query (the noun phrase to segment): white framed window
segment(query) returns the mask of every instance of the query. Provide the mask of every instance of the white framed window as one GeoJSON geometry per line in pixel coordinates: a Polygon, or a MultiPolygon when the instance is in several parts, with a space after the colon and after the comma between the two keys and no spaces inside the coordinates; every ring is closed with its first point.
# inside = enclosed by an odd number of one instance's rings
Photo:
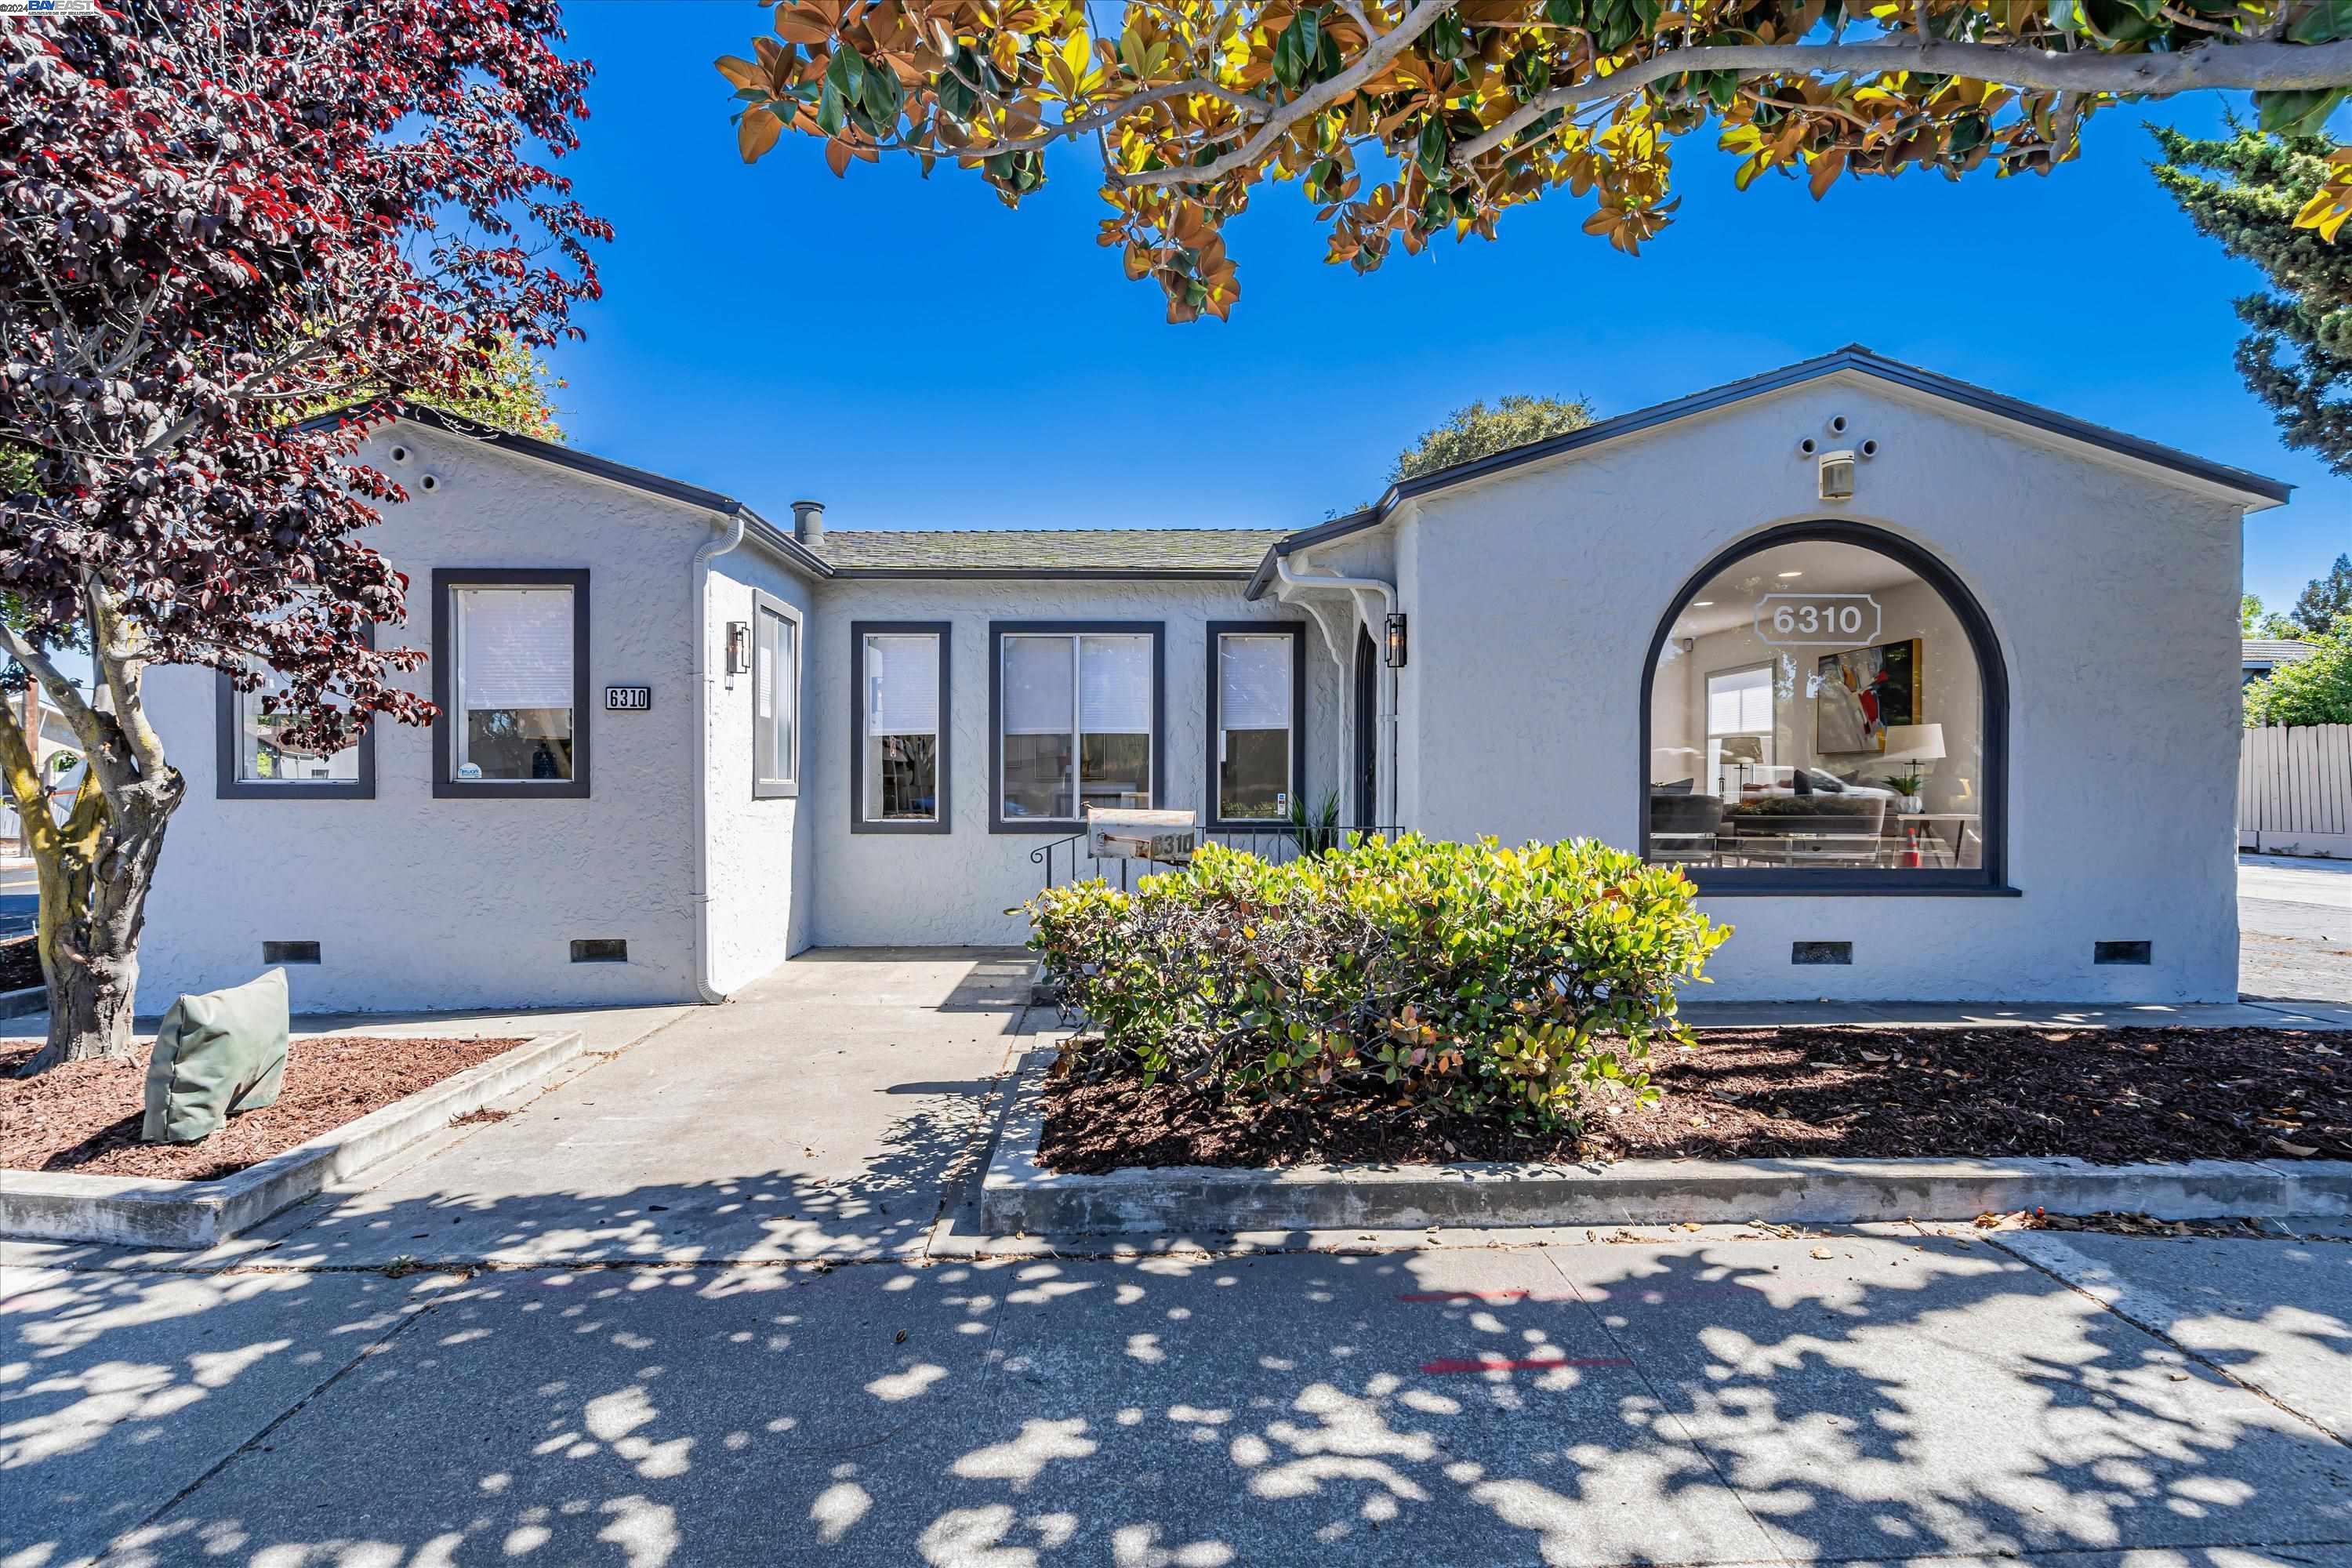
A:
{"type": "Polygon", "coordinates": [[[858,622],[851,626],[853,710],[857,742],[852,752],[852,830],[857,832],[944,833],[950,831],[949,655],[951,628],[948,623],[858,622]]]}
{"type": "Polygon", "coordinates": [[[588,792],[588,573],[581,571],[446,569],[436,571],[435,698],[443,713],[437,726],[436,795],[584,796],[588,792]]]}
{"type": "Polygon", "coordinates": [[[1303,786],[1304,750],[1298,731],[1304,684],[1304,643],[1299,625],[1284,623],[1212,623],[1208,701],[1212,822],[1287,821],[1303,786]]]}
{"type": "Polygon", "coordinates": [[[1078,826],[1088,807],[1149,807],[1159,795],[1162,626],[1158,623],[996,623],[992,626],[992,829],[999,832],[1078,826]]]}
{"type": "Polygon", "coordinates": [[[800,700],[800,613],[771,595],[755,591],[753,626],[753,797],[778,798],[797,795],[800,700]]]}

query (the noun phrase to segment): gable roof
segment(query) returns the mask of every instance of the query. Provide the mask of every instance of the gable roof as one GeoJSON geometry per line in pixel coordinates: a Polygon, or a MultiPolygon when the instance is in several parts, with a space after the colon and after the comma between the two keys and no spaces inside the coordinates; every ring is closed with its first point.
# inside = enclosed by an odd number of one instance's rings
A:
{"type": "Polygon", "coordinates": [[[1287,532],[1278,529],[1098,529],[1093,530],[826,531],[811,545],[838,577],[852,578],[970,576],[1013,578],[1201,578],[1246,581],[1267,550],[1287,532]]]}
{"type": "Polygon", "coordinates": [[[1851,344],[1827,354],[1599,422],[1570,432],[1397,482],[1372,507],[1286,536],[1270,548],[1251,580],[1245,597],[1259,598],[1272,581],[1276,558],[1380,524],[1408,500],[1840,374],[1863,374],[2212,484],[2270,505],[2286,501],[2294,487],[1878,355],[1859,344],[1851,344]]]}
{"type": "MultiPolygon", "coordinates": [[[[807,575],[818,578],[831,574],[826,563],[798,540],[788,526],[782,529],[735,498],[555,443],[499,429],[457,415],[421,405],[409,405],[395,418],[540,460],[730,519],[742,517],[746,535],[807,575]]],[[[306,427],[320,427],[344,420],[353,410],[341,407],[305,420],[306,427]]]]}
{"type": "MultiPolygon", "coordinates": [[[[746,535],[813,578],[880,578],[898,577],[1213,579],[1245,582],[1268,548],[1289,531],[1282,529],[1116,529],[1044,531],[929,531],[827,530],[813,542],[803,542],[790,527],[777,525],[735,498],[555,443],[499,429],[446,411],[413,404],[395,417],[732,519],[744,518],[746,535]]],[[[333,424],[352,411],[332,410],[305,422],[313,427],[333,424]]]]}

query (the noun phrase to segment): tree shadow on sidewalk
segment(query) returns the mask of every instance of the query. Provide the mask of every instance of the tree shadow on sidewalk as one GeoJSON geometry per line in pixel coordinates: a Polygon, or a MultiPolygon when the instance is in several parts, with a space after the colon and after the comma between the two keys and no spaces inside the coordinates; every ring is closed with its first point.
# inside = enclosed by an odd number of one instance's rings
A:
{"type": "MultiPolygon", "coordinates": [[[[1954,1238],[1740,1239],[1720,1236],[1535,1249],[990,1262],[541,1268],[471,1274],[55,1275],[7,1309],[16,1340],[0,1353],[0,1466],[13,1498],[0,1563],[54,1564],[116,1538],[115,1563],[736,1563],[1202,1564],[1286,1562],[1646,1563],[2159,1549],[2219,1565],[2224,1546],[2270,1544],[2306,1562],[2352,1554],[2352,1451],[2002,1252],[1954,1238]]],[[[705,1187],[649,1186],[607,1199],[606,1220],[759,1197],[862,1237],[879,1189],[846,1194],[773,1173],[705,1187]]],[[[940,1157],[960,1130],[908,1134],[910,1162],[940,1157]]],[[[446,1216],[429,1207],[379,1217],[425,1234],[446,1216]]],[[[468,1222],[543,1235],[490,1206],[468,1222]]],[[[2340,1351],[2341,1315],[2309,1331],[2340,1351]]]]}

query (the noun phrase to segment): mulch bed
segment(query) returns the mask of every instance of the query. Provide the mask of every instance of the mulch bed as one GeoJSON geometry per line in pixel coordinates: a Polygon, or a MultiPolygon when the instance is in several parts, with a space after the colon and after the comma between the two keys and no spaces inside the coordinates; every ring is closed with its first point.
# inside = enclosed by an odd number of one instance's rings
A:
{"type": "Polygon", "coordinates": [[[1582,1129],[1540,1137],[1376,1101],[1351,1100],[1276,1108],[1218,1099],[1171,1085],[1076,1081],[1061,1074],[1049,1085],[1040,1158],[1050,1170],[1076,1173],[1186,1164],[1269,1167],[1305,1163],[1609,1161],[1637,1158],[2076,1156],[2098,1163],[2196,1159],[2352,1158],[2352,1034],[2264,1029],[1915,1029],[1838,1026],[1707,1031],[1695,1049],[1661,1051],[1651,1063],[1661,1102],[1646,1109],[1612,1086],[1590,1096],[1582,1129]]]}
{"type": "Polygon", "coordinates": [[[4,992],[43,985],[44,981],[35,936],[27,935],[0,942],[0,992],[4,992]]]}
{"type": "Polygon", "coordinates": [[[352,1036],[292,1041],[281,1096],[274,1105],[232,1116],[222,1130],[194,1144],[151,1144],[139,1142],[147,1058],[68,1063],[29,1079],[13,1076],[37,1048],[30,1045],[0,1047],[0,1168],[102,1175],[205,1180],[228,1175],[416,1092],[519,1045],[520,1038],[414,1038],[352,1036]]]}

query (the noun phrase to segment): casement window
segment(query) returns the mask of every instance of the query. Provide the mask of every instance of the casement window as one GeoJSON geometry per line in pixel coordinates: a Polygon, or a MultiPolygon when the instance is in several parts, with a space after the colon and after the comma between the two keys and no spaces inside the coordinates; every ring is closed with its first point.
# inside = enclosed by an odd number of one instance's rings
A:
{"type": "Polygon", "coordinates": [[[436,730],[436,796],[585,797],[589,793],[588,572],[526,569],[444,569],[434,572],[435,614],[433,657],[435,700],[442,710],[436,730]]]}
{"type": "Polygon", "coordinates": [[[355,743],[331,753],[288,743],[281,735],[293,718],[285,710],[270,711],[270,699],[282,697],[289,686],[284,677],[269,671],[258,690],[239,692],[225,673],[217,677],[217,797],[224,799],[373,799],[375,778],[373,727],[363,732],[355,743]]]}
{"type": "Polygon", "coordinates": [[[795,609],[772,595],[755,591],[753,626],[753,797],[778,798],[797,795],[799,770],[800,657],[801,616],[795,609]]]}
{"type": "Polygon", "coordinates": [[[1087,807],[1150,807],[1161,797],[1162,626],[1159,623],[996,623],[992,626],[992,829],[1002,832],[1082,827],[1087,807]]]}
{"type": "Polygon", "coordinates": [[[856,743],[851,753],[852,829],[856,833],[948,833],[950,829],[950,647],[951,628],[949,623],[857,622],[851,626],[851,679],[856,743]]]}
{"type": "Polygon", "coordinates": [[[1297,623],[1211,623],[1207,708],[1209,795],[1212,824],[1287,821],[1304,789],[1305,751],[1301,731],[1305,679],[1303,627],[1297,623]]]}

